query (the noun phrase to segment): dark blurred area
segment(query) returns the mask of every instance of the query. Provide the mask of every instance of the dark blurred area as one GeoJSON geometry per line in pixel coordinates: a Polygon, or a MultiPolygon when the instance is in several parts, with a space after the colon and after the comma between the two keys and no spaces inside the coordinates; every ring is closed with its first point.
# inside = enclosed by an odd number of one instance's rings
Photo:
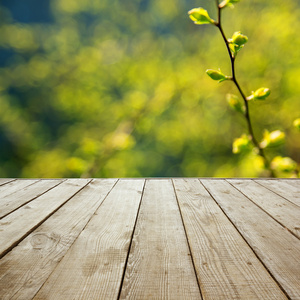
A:
{"type": "Polygon", "coordinates": [[[52,23],[54,20],[50,8],[50,0],[42,0],[44,1],[36,0],[27,0],[23,1],[15,0],[2,0],[1,5],[9,10],[14,21],[21,23],[52,23]]]}

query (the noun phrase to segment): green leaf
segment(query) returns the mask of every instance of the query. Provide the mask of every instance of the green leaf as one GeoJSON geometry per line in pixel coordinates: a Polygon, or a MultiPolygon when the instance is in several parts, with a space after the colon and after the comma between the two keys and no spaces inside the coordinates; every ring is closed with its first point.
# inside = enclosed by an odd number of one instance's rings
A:
{"type": "Polygon", "coordinates": [[[242,32],[239,31],[234,33],[231,39],[228,39],[229,45],[230,48],[234,55],[235,55],[243,48],[245,43],[248,41],[248,37],[240,33],[242,32]]]}
{"type": "Polygon", "coordinates": [[[295,127],[299,130],[300,130],[300,118],[298,118],[294,120],[293,125],[295,127]]]}
{"type": "Polygon", "coordinates": [[[270,132],[266,130],[265,130],[264,134],[263,139],[260,144],[261,149],[262,148],[278,146],[284,143],[285,139],[285,133],[279,130],[277,130],[270,132]]]}
{"type": "Polygon", "coordinates": [[[232,6],[232,8],[234,3],[237,3],[241,0],[225,0],[223,1],[219,4],[220,9],[221,8],[223,8],[229,6],[227,7],[232,6]]]}
{"type": "Polygon", "coordinates": [[[200,7],[199,8],[195,8],[189,11],[188,13],[191,20],[195,22],[194,23],[198,25],[207,24],[213,24],[216,22],[212,19],[211,19],[207,11],[204,9],[200,7]]]}
{"type": "Polygon", "coordinates": [[[231,42],[239,46],[241,46],[245,44],[248,40],[248,37],[240,33],[242,32],[238,31],[236,33],[235,31],[231,39],[230,38],[230,42],[231,42]]]}
{"type": "Polygon", "coordinates": [[[280,171],[286,173],[293,172],[297,170],[297,163],[289,157],[285,157],[277,156],[271,161],[271,168],[274,170],[280,171]]]}
{"type": "Polygon", "coordinates": [[[229,43],[229,47],[234,55],[235,57],[236,55],[244,46],[245,45],[239,46],[238,45],[233,43],[229,43]]]}
{"type": "Polygon", "coordinates": [[[207,69],[209,70],[206,70],[207,75],[212,78],[212,79],[220,82],[231,79],[231,77],[227,76],[225,76],[219,69],[219,71],[211,69],[207,69]]]}
{"type": "Polygon", "coordinates": [[[241,113],[245,113],[245,106],[240,102],[238,97],[235,95],[231,94],[227,94],[226,97],[226,99],[230,107],[234,110],[241,113]]]}
{"type": "Polygon", "coordinates": [[[241,137],[234,140],[232,150],[234,154],[240,153],[244,153],[249,152],[252,148],[251,141],[249,136],[245,134],[244,133],[241,137]]]}
{"type": "Polygon", "coordinates": [[[269,90],[271,89],[263,87],[258,89],[254,92],[251,93],[253,94],[248,97],[247,96],[247,100],[264,100],[269,96],[271,91],[269,90]]]}

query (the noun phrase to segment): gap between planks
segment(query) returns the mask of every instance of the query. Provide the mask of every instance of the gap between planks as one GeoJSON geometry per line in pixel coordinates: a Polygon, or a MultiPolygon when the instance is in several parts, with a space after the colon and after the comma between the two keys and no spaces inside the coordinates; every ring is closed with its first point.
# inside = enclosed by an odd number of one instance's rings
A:
{"type": "Polygon", "coordinates": [[[80,234],[70,249],[33,299],[52,299],[56,300],[63,299],[114,299],[118,296],[121,282],[129,249],[129,244],[135,222],[144,184],[144,180],[131,180],[121,179],[117,183],[80,234]]]}
{"type": "Polygon", "coordinates": [[[300,237],[300,207],[270,190],[254,181],[248,180],[227,179],[226,181],[230,183],[230,184],[261,209],[271,217],[282,226],[288,230],[296,237],[299,239],[300,237]]]}
{"type": "MultiPolygon", "coordinates": [[[[269,270],[269,266],[268,263],[266,263],[267,258],[263,257],[262,259],[262,256],[257,254],[258,252],[259,254],[260,249],[257,245],[257,240],[253,239],[253,235],[251,238],[251,231],[250,234],[250,238],[249,235],[247,233],[247,229],[246,231],[244,226],[243,228],[244,225],[239,218],[235,213],[230,210],[232,209],[236,209],[238,212],[240,209],[238,206],[237,208],[233,206],[232,207],[228,206],[229,205],[224,202],[224,199],[220,199],[220,198],[218,195],[218,193],[214,195],[214,198],[216,198],[216,199],[212,199],[207,202],[208,201],[205,195],[205,192],[200,193],[202,195],[197,195],[199,194],[198,188],[199,190],[198,184],[195,189],[194,185],[193,187],[194,183],[190,183],[192,182],[191,179],[186,180],[188,181],[191,182],[186,185],[188,186],[190,185],[192,186],[192,190],[182,190],[176,191],[176,189],[174,183],[175,182],[179,183],[179,185],[183,183],[179,180],[181,179],[174,179],[173,182],[172,189],[171,187],[172,191],[171,194],[173,194],[173,200],[172,198],[171,202],[174,203],[174,199],[177,206],[177,211],[179,208],[179,218],[177,217],[177,221],[180,220],[181,224],[183,223],[184,227],[183,228],[184,235],[186,240],[187,246],[186,250],[187,248],[188,253],[191,253],[193,257],[192,256],[191,260],[192,264],[192,268],[197,275],[197,268],[199,272],[206,272],[208,271],[204,268],[207,268],[207,265],[201,265],[201,261],[202,262],[205,257],[201,256],[203,257],[198,258],[198,262],[197,259],[195,258],[200,252],[203,256],[203,252],[199,251],[202,250],[203,250],[203,245],[205,246],[202,240],[202,244],[197,245],[198,242],[194,240],[192,239],[194,238],[188,239],[188,235],[197,234],[202,231],[203,232],[205,233],[205,229],[207,231],[206,235],[210,232],[209,228],[211,228],[208,226],[206,229],[207,223],[206,225],[205,220],[209,220],[210,214],[211,211],[206,211],[206,214],[202,215],[203,217],[200,221],[204,223],[199,227],[197,216],[199,217],[197,214],[192,218],[196,210],[197,212],[198,210],[197,206],[198,204],[199,206],[199,203],[196,205],[194,202],[194,201],[198,201],[199,202],[199,198],[203,197],[205,197],[201,199],[204,200],[204,203],[202,203],[202,206],[208,208],[210,204],[216,207],[218,206],[220,210],[221,208],[222,213],[220,215],[220,212],[215,215],[219,217],[215,217],[218,219],[213,219],[216,221],[214,222],[218,222],[216,220],[220,220],[217,218],[222,218],[220,219],[224,218],[219,216],[225,215],[224,216],[231,222],[231,227],[233,226],[235,231],[239,234],[237,235],[241,237],[246,240],[247,245],[249,245],[251,249],[252,252],[252,249],[259,259],[259,263],[260,261],[266,266],[267,269],[265,269],[263,266],[263,270],[267,270],[267,272],[269,270]],[[194,219],[193,223],[194,222],[197,222],[192,225],[188,225],[189,219],[194,219]],[[185,205],[190,201],[192,201],[193,205],[187,206],[185,205]],[[197,233],[196,229],[192,227],[194,226],[199,229],[197,233]],[[178,197],[177,193],[182,195],[179,197],[178,197]],[[216,204],[212,204],[210,202],[212,201],[216,204]],[[188,197],[191,197],[190,200],[188,201],[186,200],[190,198],[188,197]],[[193,233],[193,231],[196,231],[196,233],[193,233]],[[202,248],[197,248],[201,246],[202,248]],[[195,197],[195,199],[192,198],[195,197]],[[193,191],[194,188],[194,193],[193,191]],[[177,200],[176,198],[177,195],[177,200]],[[206,203],[205,205],[203,204],[206,203]],[[194,242],[194,246],[193,244],[194,242]],[[194,259],[194,263],[193,261],[194,259]]],[[[136,249],[136,245],[135,240],[139,237],[135,235],[138,234],[140,229],[138,228],[143,228],[147,222],[151,221],[151,217],[149,220],[149,216],[139,218],[141,211],[143,215],[142,207],[144,199],[145,193],[145,186],[143,186],[143,187],[140,191],[139,199],[140,199],[138,206],[135,206],[136,212],[136,216],[133,223],[132,227],[131,235],[130,235],[127,233],[126,233],[128,245],[126,245],[127,249],[127,253],[126,251],[124,251],[123,260],[124,265],[123,266],[123,270],[121,267],[121,272],[119,268],[117,269],[119,276],[118,278],[119,282],[119,290],[117,287],[114,291],[114,296],[115,294],[117,298],[122,297],[125,299],[127,297],[129,300],[130,298],[131,297],[128,298],[128,295],[137,295],[138,293],[134,286],[133,288],[132,285],[132,283],[128,283],[126,278],[130,277],[133,277],[129,274],[133,271],[129,269],[132,268],[132,263],[136,261],[135,258],[136,258],[138,254],[136,249]],[[136,229],[136,233],[135,231],[136,229]],[[128,292],[129,290],[129,294],[128,292]]],[[[202,280],[201,285],[205,299],[223,299],[221,298],[214,298],[213,296],[217,294],[217,289],[223,290],[223,295],[225,292],[226,296],[226,299],[254,299],[256,298],[252,295],[255,295],[255,292],[252,292],[248,295],[251,295],[251,298],[237,298],[244,292],[239,290],[235,285],[234,281],[231,282],[229,279],[229,282],[227,285],[223,283],[218,286],[219,285],[215,285],[219,288],[213,287],[215,286],[210,287],[208,283],[208,285],[207,287],[207,283],[204,282],[208,275],[207,276],[207,272],[204,277],[203,273],[199,281],[202,280]],[[209,289],[211,288],[212,290],[209,289]]],[[[45,222],[38,227],[34,227],[37,228],[35,231],[31,233],[31,236],[35,232],[38,233],[37,237],[40,238],[42,237],[40,236],[39,235],[39,230],[43,228],[44,224],[53,219],[55,215],[59,215],[62,213],[59,211],[63,211],[64,207],[69,204],[71,200],[72,200],[78,196],[79,198],[81,191],[82,193],[85,189],[84,187],[78,192],[77,192],[76,196],[71,198],[65,202],[55,210],[55,214],[54,212],[50,215],[48,217],[45,222]]],[[[258,288],[257,293],[262,293],[259,295],[263,295],[261,299],[286,299],[286,297],[282,294],[281,290],[277,291],[279,290],[275,288],[274,287],[271,283],[268,283],[269,286],[272,286],[272,290],[267,293],[263,290],[261,288],[258,288]],[[278,295],[273,298],[267,298],[273,293],[277,294],[278,295]]],[[[273,269],[271,268],[272,272],[271,270],[270,273],[277,282],[279,282],[282,287],[284,291],[288,296],[288,297],[292,299],[297,299],[294,297],[297,297],[297,294],[293,294],[293,288],[291,289],[284,283],[283,285],[282,282],[284,282],[284,279],[280,278],[279,279],[280,275],[276,274],[276,267],[274,272],[274,266],[273,269]]],[[[231,244],[236,242],[236,239],[232,238],[225,241],[230,244],[221,249],[226,249],[223,251],[228,251],[226,252],[231,254],[228,256],[225,255],[225,259],[228,259],[234,252],[232,249],[236,248],[239,251],[243,251],[240,249],[231,244]]],[[[93,292],[91,291],[83,293],[82,290],[77,292],[77,296],[73,295],[74,297],[78,297],[80,298],[86,296],[84,295],[88,295],[88,297],[87,299],[102,299],[99,295],[101,294],[94,293],[95,297],[96,298],[93,298],[93,292]]],[[[245,262],[249,262],[245,260],[243,261],[242,259],[242,263],[240,267],[241,268],[247,268],[244,270],[248,270],[248,271],[244,273],[250,272],[250,277],[253,275],[251,275],[253,271],[253,266],[255,266],[255,264],[259,265],[260,264],[256,261],[253,265],[252,262],[251,261],[252,266],[247,264],[246,266],[245,263],[245,262]]],[[[161,192],[150,192],[151,189],[149,189],[147,197],[152,200],[152,196],[156,196],[153,198],[158,198],[162,199],[166,197],[161,197],[163,196],[163,193],[161,192]]],[[[218,182],[219,183],[215,185],[222,191],[226,191],[223,196],[227,199],[227,198],[231,196],[228,194],[226,189],[219,188],[222,187],[224,183],[224,180],[220,179],[219,178],[218,182]]],[[[38,295],[37,295],[36,299],[45,299],[43,296],[43,294],[45,298],[47,294],[47,289],[45,289],[44,286],[38,295]]],[[[98,213],[96,213],[86,224],[83,229],[83,232],[88,231],[90,230],[89,225],[91,219],[97,218],[99,219],[98,213]]],[[[237,194],[238,196],[242,198],[245,197],[241,191],[237,190],[235,186],[234,189],[235,193],[231,190],[235,198],[237,194]]],[[[226,229],[219,226],[216,227],[217,233],[219,230],[220,234],[215,236],[224,236],[220,233],[224,232],[224,230],[228,230],[227,226],[226,225],[226,229]]],[[[165,183],[167,187],[170,184],[168,183],[167,185],[166,182],[171,182],[165,179],[157,179],[156,181],[163,185],[164,187],[165,183]]],[[[216,180],[204,180],[204,183],[206,183],[205,188],[207,189],[206,192],[207,194],[207,191],[211,191],[209,187],[206,186],[211,182],[209,181],[213,181],[217,182],[216,180]]],[[[256,205],[257,208],[256,211],[260,211],[265,213],[266,216],[267,214],[261,207],[257,206],[258,205],[253,203],[251,204],[256,205]]],[[[53,299],[70,299],[68,298],[64,298],[64,296],[61,297],[63,298],[56,298],[57,294],[55,296],[55,291],[54,294],[53,299]]],[[[263,271],[261,275],[261,273],[259,273],[257,278],[255,276],[256,280],[260,277],[259,276],[264,276],[266,275],[262,275],[266,271],[263,271]]],[[[230,269],[231,267],[235,267],[235,261],[232,265],[232,258],[231,261],[232,266],[229,264],[230,267],[227,267],[230,269]]],[[[54,273],[57,273],[60,265],[60,263],[54,271],[54,273]]],[[[173,276],[170,274],[164,274],[164,278],[168,278],[168,276],[173,276]]],[[[158,213],[163,215],[164,217],[165,212],[161,211],[158,211],[158,213]]],[[[69,255],[68,253],[74,251],[71,249],[73,249],[73,246],[72,247],[72,248],[68,248],[70,250],[66,253],[69,255]]],[[[10,257],[8,256],[15,251],[12,251],[6,255],[3,259],[6,257],[10,257]]],[[[217,253],[217,257],[222,257],[222,250],[221,253],[217,253]]],[[[163,287],[159,287],[163,289],[158,291],[158,293],[162,293],[160,292],[163,290],[168,290],[163,287]]],[[[16,295],[19,295],[20,296],[22,293],[22,291],[20,289],[16,295]],[[19,294],[19,292],[20,291],[21,294],[20,295],[19,294]]],[[[20,244],[25,243],[26,239],[29,238],[30,234],[28,237],[23,240],[20,244]]],[[[106,203],[107,199],[105,199],[105,200],[98,209],[104,204],[106,203]]],[[[98,287],[97,283],[95,280],[91,282],[96,285],[98,287]]],[[[154,181],[156,180],[154,179],[147,179],[146,181],[154,181]]],[[[242,282],[242,278],[236,278],[236,280],[238,280],[242,282]]],[[[218,263],[211,259],[209,260],[213,263],[218,263]]],[[[198,298],[201,299],[201,294],[199,293],[198,294],[198,298]]],[[[253,200],[250,201],[251,197],[246,199],[248,200],[246,201],[250,202],[253,200]]],[[[225,243],[225,245],[227,244],[223,241],[217,241],[220,243],[225,243]]],[[[244,259],[248,259],[250,257],[246,255],[244,259]]],[[[138,292],[145,293],[146,290],[145,288],[145,291],[140,291],[138,292]]],[[[115,207],[117,210],[121,208],[117,207],[119,206],[115,207]]],[[[163,219],[159,220],[161,222],[165,221],[163,219]]],[[[96,265],[98,265],[97,260],[95,260],[96,265]]],[[[232,199],[228,199],[229,202],[233,200],[232,199]]],[[[157,209],[154,205],[154,211],[157,209]]],[[[214,225],[211,223],[208,225],[212,226],[214,225]]],[[[120,230],[124,230],[124,228],[119,228],[120,230]]],[[[208,280],[207,282],[210,283],[213,282],[208,280]]],[[[264,282],[262,279],[261,283],[263,286],[263,282],[264,282]]],[[[200,283],[196,281],[197,286],[200,283]]],[[[244,293],[246,293],[247,288],[246,287],[244,293]]],[[[130,299],[137,299],[139,299],[134,297],[130,299]]],[[[108,217],[104,215],[103,216],[103,211],[102,214],[103,217],[108,217]]],[[[15,249],[17,250],[19,246],[14,248],[15,249]]],[[[224,283],[227,279],[228,281],[228,278],[225,278],[224,283]]],[[[131,193],[130,189],[129,188],[128,192],[131,193]]],[[[169,199],[168,201],[170,201],[169,195],[167,198],[169,199]]],[[[74,245],[77,243],[77,239],[76,242],[73,244],[71,244],[74,245]]],[[[222,276],[220,275],[221,278],[218,279],[222,280],[222,276]]],[[[291,284],[295,284],[294,280],[291,284]]],[[[248,206],[253,208],[253,206],[252,205],[248,206]]],[[[224,269],[221,268],[221,272],[223,270],[224,272],[224,269]]],[[[104,284],[104,285],[107,284],[106,280],[104,284]]],[[[140,299],[148,299],[146,298],[139,298],[140,299]]],[[[90,185],[88,182],[86,186],[90,185]]],[[[206,236],[204,235],[201,237],[203,238],[206,236]]],[[[208,253],[208,255],[213,255],[210,253],[208,253]]],[[[136,274],[134,274],[134,276],[139,276],[136,274]]],[[[277,224],[282,227],[278,222],[277,224]]],[[[139,181],[139,179],[136,179],[136,181],[139,181]]],[[[199,285],[198,287],[198,292],[199,292],[199,285]]],[[[199,181],[200,186],[202,186],[199,181]]],[[[231,184],[230,186],[233,188],[233,187],[231,184]]],[[[206,260],[210,261],[208,260],[206,256],[206,260]]],[[[86,268],[84,267],[83,269],[85,270],[86,268]]],[[[209,252],[209,249],[206,251],[209,252]]],[[[212,254],[215,255],[215,252],[212,254]]],[[[139,261],[138,264],[141,264],[139,261]]],[[[52,289],[50,289],[51,291],[52,294],[52,289]]],[[[181,298],[176,298],[179,299],[183,299],[181,298]]],[[[171,209],[171,213],[172,215],[172,211],[171,209]]],[[[19,248],[19,252],[21,248],[19,248]]],[[[283,274],[283,276],[287,276],[285,275],[283,274]]],[[[277,286],[278,287],[276,283],[275,286],[277,286]]],[[[189,298],[187,297],[187,299],[191,299],[189,298]]],[[[102,210],[99,210],[99,211],[100,212],[102,210]]],[[[170,217],[173,218],[174,216],[170,217]]],[[[274,218],[273,221],[275,222],[274,218]]],[[[64,257],[63,262],[65,259],[64,257]]],[[[238,277],[237,275],[234,276],[238,277]]],[[[113,188],[112,192],[114,190],[113,188]]],[[[202,214],[204,213],[202,212],[201,212],[202,214]]],[[[268,215],[269,217],[271,216],[269,215],[268,215]]],[[[243,257],[243,255],[240,256],[243,257]]],[[[77,259],[80,260],[80,258],[77,259]]],[[[55,262],[58,263],[58,262],[59,261],[55,262]]],[[[140,280],[140,279],[141,278],[137,279],[140,280]]],[[[272,278],[271,282],[273,280],[272,278]]],[[[59,283],[61,282],[59,281],[58,281],[59,283]]],[[[49,282],[47,283],[48,285],[49,283],[49,282]]],[[[0,297],[1,299],[3,298],[1,297],[0,297]]],[[[125,180],[120,180],[123,181],[125,180]]],[[[239,271],[239,266],[238,269],[239,271]]],[[[194,276],[195,278],[195,273],[194,276]]],[[[52,276],[51,274],[51,276],[50,279],[52,276]]],[[[60,277],[63,278],[65,277],[60,277]]],[[[51,284],[51,279],[50,281],[51,284]]],[[[91,281],[86,281],[89,282],[91,281]]],[[[296,287],[297,289],[297,284],[296,287]]],[[[102,298],[105,299],[107,298],[102,298]]],[[[1,291],[0,293],[1,295],[1,291]]]]}
{"type": "Polygon", "coordinates": [[[202,294],[208,299],[287,299],[281,290],[255,255],[252,249],[247,243],[228,217],[220,208],[214,199],[197,179],[190,180],[180,179],[173,179],[176,193],[186,230],[202,294]]]}
{"type": "Polygon", "coordinates": [[[35,199],[39,197],[60,184],[66,180],[56,179],[50,180],[38,180],[35,182],[18,190],[13,193],[1,198],[0,219],[17,210],[22,206],[27,204],[35,199]]]}
{"type": "Polygon", "coordinates": [[[48,192],[37,198],[33,201],[10,214],[0,220],[0,224],[2,228],[0,235],[0,258],[12,249],[29,234],[39,226],[69,200],[88,184],[92,179],[69,179],[48,192]]]}
{"type": "Polygon", "coordinates": [[[135,231],[134,233],[120,298],[121,299],[201,299],[201,295],[195,273],[182,221],[177,202],[173,185],[170,179],[148,179],[146,183],[135,231]]]}
{"type": "Polygon", "coordinates": [[[21,243],[5,256],[1,259],[0,264],[1,273],[0,278],[0,299],[4,300],[13,299],[32,299],[53,271],[59,262],[73,244],[79,234],[86,226],[96,210],[98,209],[117,181],[116,179],[105,179],[99,180],[95,179],[73,197],[61,208],[50,217],[40,226],[25,238],[21,243]]]}
{"type": "Polygon", "coordinates": [[[222,209],[230,219],[265,266],[272,276],[278,283],[289,298],[294,299],[300,298],[300,266],[299,262],[300,252],[300,241],[286,229],[229,183],[225,181],[218,181],[201,179],[201,182],[214,198],[222,209]]]}

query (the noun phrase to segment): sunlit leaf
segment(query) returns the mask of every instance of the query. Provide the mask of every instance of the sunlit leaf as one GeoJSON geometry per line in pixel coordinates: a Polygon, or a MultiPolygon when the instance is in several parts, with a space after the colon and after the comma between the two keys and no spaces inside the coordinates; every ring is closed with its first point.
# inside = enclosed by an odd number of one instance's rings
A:
{"type": "Polygon", "coordinates": [[[191,20],[194,21],[195,24],[200,25],[205,24],[209,24],[214,23],[214,20],[210,18],[209,14],[208,14],[207,10],[204,9],[200,7],[199,8],[195,8],[189,11],[188,13],[191,20]]]}

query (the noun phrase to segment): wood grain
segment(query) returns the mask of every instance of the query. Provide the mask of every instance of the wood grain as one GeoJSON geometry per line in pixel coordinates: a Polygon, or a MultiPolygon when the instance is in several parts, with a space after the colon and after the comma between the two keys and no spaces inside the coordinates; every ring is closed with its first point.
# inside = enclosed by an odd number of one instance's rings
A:
{"type": "Polygon", "coordinates": [[[144,183],[142,179],[134,180],[120,180],[105,200],[57,267],[43,286],[34,299],[55,299],[53,300],[66,299],[117,299],[131,239],[139,206],[144,183]]]}
{"type": "Polygon", "coordinates": [[[300,241],[285,228],[276,221],[226,181],[222,180],[217,180],[201,179],[201,181],[220,206],[246,240],[251,247],[275,279],[287,293],[291,299],[300,299],[300,259],[300,241]]]}
{"type": "Polygon", "coordinates": [[[300,207],[292,203],[273,192],[253,181],[244,179],[240,180],[229,179],[227,181],[249,198],[281,224],[295,234],[300,239],[300,207]]]}
{"type": "Polygon", "coordinates": [[[300,186],[300,182],[299,178],[295,179],[297,178],[283,178],[278,181],[283,182],[284,182],[292,186],[293,186],[298,189],[299,192],[300,186]]]}
{"type": "Polygon", "coordinates": [[[56,187],[10,214],[0,220],[1,231],[0,232],[0,257],[13,248],[19,242],[37,227],[62,205],[87,184],[91,180],[85,179],[69,179],[56,187]]]}
{"type": "Polygon", "coordinates": [[[178,178],[172,179],[65,179],[0,179],[0,211],[10,204],[9,213],[0,220],[0,300],[15,299],[53,299],[57,300],[82,299],[88,300],[109,299],[210,299],[300,299],[300,242],[291,226],[297,227],[299,215],[298,195],[300,191],[300,180],[274,179],[217,179],[178,178]],[[64,181],[53,188],[55,181],[64,181]],[[49,182],[53,187],[47,190],[49,182]]]}
{"type": "Polygon", "coordinates": [[[293,180],[283,181],[285,180],[268,180],[260,179],[258,180],[254,180],[258,183],[264,186],[270,190],[287,199],[291,202],[299,206],[300,206],[300,180],[297,181],[293,180]],[[291,184],[294,182],[298,182],[298,184],[291,184]]]}
{"type": "Polygon", "coordinates": [[[116,179],[107,179],[98,180],[96,179],[77,194],[39,227],[26,238],[0,261],[0,300],[13,299],[32,299],[52,272],[77,237],[105,198],[115,183],[116,179]]]}
{"type": "Polygon", "coordinates": [[[23,188],[31,185],[39,181],[39,179],[29,180],[31,179],[25,179],[27,180],[21,179],[16,180],[12,181],[0,186],[0,199],[1,199],[9,195],[11,195],[23,188]]]}
{"type": "Polygon", "coordinates": [[[15,179],[4,178],[0,178],[0,186],[6,184],[15,180],[15,179]]]}
{"type": "Polygon", "coordinates": [[[186,230],[194,261],[202,293],[206,299],[271,299],[287,299],[277,284],[272,278],[236,229],[209,194],[197,179],[173,179],[186,230]]]}
{"type": "Polygon", "coordinates": [[[19,189],[14,193],[1,198],[0,203],[1,203],[0,210],[0,219],[2,218],[14,210],[36,198],[49,190],[63,181],[63,180],[59,179],[54,180],[45,180],[37,181],[30,185],[19,189]]]}
{"type": "Polygon", "coordinates": [[[193,266],[181,218],[175,196],[171,180],[147,180],[135,232],[134,234],[120,299],[194,299],[201,299],[199,288],[197,283],[193,266]]]}

